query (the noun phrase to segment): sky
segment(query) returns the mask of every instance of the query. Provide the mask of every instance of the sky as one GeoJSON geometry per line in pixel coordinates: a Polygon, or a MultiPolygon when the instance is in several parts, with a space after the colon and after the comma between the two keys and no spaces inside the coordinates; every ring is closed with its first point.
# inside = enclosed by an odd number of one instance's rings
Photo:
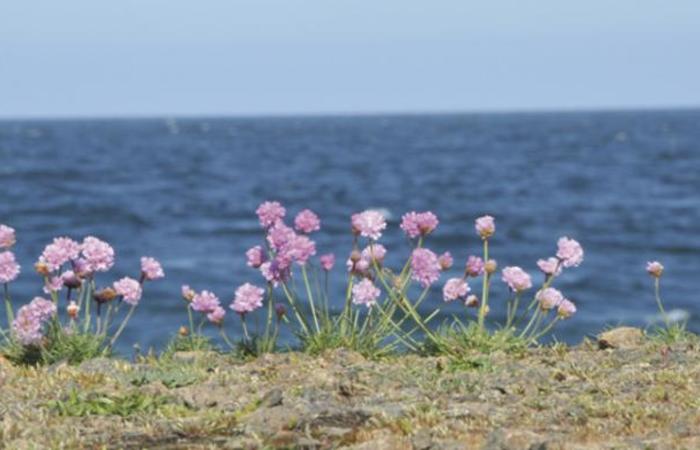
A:
{"type": "Polygon", "coordinates": [[[90,0],[0,0],[0,117],[83,117],[255,115],[453,112],[699,107],[700,103],[700,1],[696,0],[489,0],[369,0],[122,0],[109,2],[90,0]]]}

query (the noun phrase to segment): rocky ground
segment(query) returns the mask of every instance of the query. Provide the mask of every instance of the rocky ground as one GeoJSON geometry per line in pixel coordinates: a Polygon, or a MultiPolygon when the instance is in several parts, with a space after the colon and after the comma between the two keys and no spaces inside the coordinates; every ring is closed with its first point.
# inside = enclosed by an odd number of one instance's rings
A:
{"type": "Polygon", "coordinates": [[[297,353],[267,355],[245,363],[217,353],[177,353],[171,357],[135,362],[107,359],[90,360],[75,368],[62,364],[44,368],[15,367],[0,360],[0,430],[2,446],[9,449],[71,448],[150,448],[155,449],[268,448],[438,449],[445,448],[527,449],[700,448],[700,347],[695,339],[670,345],[640,337],[638,330],[615,331],[600,342],[586,342],[574,348],[559,346],[529,350],[518,354],[476,354],[457,361],[441,357],[402,356],[373,361],[343,349],[315,357],[297,353]]]}

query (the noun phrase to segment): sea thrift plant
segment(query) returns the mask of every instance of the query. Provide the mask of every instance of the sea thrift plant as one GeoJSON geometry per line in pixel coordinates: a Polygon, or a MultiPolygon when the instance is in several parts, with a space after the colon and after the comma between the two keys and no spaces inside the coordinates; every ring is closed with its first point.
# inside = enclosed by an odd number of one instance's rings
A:
{"type": "MultiPolygon", "coordinates": [[[[20,307],[15,316],[9,293],[9,284],[19,276],[19,266],[10,251],[0,252],[0,282],[4,283],[4,294],[9,333],[3,333],[6,348],[10,348],[13,359],[26,362],[51,362],[62,358],[74,362],[109,351],[124,330],[142,296],[144,283],[164,277],[163,269],[158,261],[150,257],[142,258],[139,279],[125,277],[112,282],[111,286],[99,288],[98,276],[108,278],[103,273],[108,272],[115,263],[115,253],[110,244],[95,237],[88,236],[80,243],[68,237],[57,237],[44,248],[35,265],[44,292],[50,296],[50,300],[39,297],[20,307]],[[122,304],[129,306],[127,313],[116,324],[122,304]]],[[[14,245],[16,240],[14,230],[4,225],[0,232],[3,244],[14,245]]]]}

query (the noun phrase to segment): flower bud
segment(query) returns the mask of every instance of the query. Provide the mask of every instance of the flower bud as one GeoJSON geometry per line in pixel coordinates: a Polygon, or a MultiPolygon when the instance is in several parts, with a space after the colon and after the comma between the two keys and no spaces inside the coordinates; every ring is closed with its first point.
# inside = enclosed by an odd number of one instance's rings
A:
{"type": "Polygon", "coordinates": [[[465,306],[473,308],[478,307],[479,303],[479,298],[475,295],[470,295],[466,298],[465,302],[465,306]]]}
{"type": "Polygon", "coordinates": [[[68,316],[72,319],[76,319],[78,315],[80,307],[73,301],[71,301],[67,307],[66,309],[68,316]]]}
{"type": "Polygon", "coordinates": [[[93,296],[94,300],[100,303],[106,303],[115,299],[118,294],[112,287],[108,287],[101,290],[95,292],[93,296]]]}
{"type": "Polygon", "coordinates": [[[181,326],[179,329],[178,333],[181,337],[185,337],[189,335],[189,329],[185,326],[181,326]]]}
{"type": "Polygon", "coordinates": [[[287,311],[285,305],[279,303],[275,305],[275,310],[277,317],[278,320],[280,320],[285,316],[287,311]]]}
{"type": "Polygon", "coordinates": [[[182,296],[185,301],[189,303],[193,301],[194,297],[196,296],[196,292],[187,285],[183,285],[181,289],[182,296]]]}
{"type": "Polygon", "coordinates": [[[360,252],[357,250],[353,250],[350,255],[350,259],[353,263],[357,263],[361,258],[362,257],[360,252]]]}
{"type": "Polygon", "coordinates": [[[81,285],[81,280],[75,274],[73,271],[65,271],[61,276],[63,284],[66,288],[73,289],[78,289],[81,285]]]}
{"type": "Polygon", "coordinates": [[[652,261],[654,262],[649,262],[648,261],[646,270],[652,277],[659,278],[661,277],[664,269],[664,267],[661,263],[657,261],[652,261]]]}
{"type": "Polygon", "coordinates": [[[50,271],[47,264],[42,262],[37,262],[34,267],[37,273],[44,276],[48,276],[50,273],[50,271]]]}
{"type": "Polygon", "coordinates": [[[492,259],[489,259],[484,265],[484,269],[487,274],[492,274],[496,272],[498,266],[496,261],[492,259]]]}

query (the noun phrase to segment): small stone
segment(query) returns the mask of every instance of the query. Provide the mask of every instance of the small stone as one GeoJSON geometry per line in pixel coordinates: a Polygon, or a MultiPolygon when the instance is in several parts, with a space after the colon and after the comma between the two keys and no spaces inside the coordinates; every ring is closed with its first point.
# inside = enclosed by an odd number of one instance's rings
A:
{"type": "Polygon", "coordinates": [[[598,337],[598,345],[600,349],[632,349],[641,346],[643,342],[644,334],[640,329],[632,327],[620,327],[601,333],[598,337]]]}
{"type": "Polygon", "coordinates": [[[283,398],[284,398],[282,390],[276,388],[267,392],[263,397],[260,404],[269,408],[281,405],[283,402],[283,398]]]}

